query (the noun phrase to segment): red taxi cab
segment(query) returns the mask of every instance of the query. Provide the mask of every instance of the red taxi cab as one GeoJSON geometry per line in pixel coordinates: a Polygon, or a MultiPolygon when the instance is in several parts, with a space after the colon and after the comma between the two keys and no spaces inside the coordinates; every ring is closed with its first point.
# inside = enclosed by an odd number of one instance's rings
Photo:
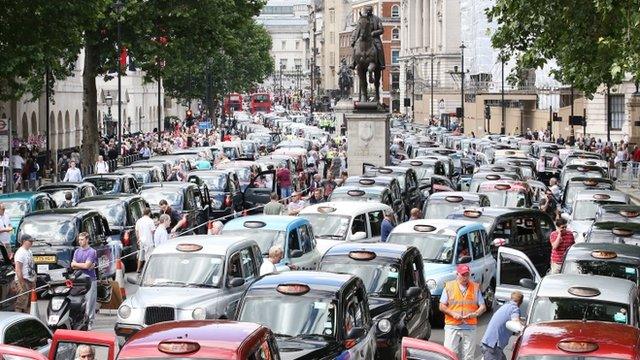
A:
{"type": "Polygon", "coordinates": [[[562,321],[544,322],[530,325],[526,327],[523,333],[514,346],[513,360],[571,360],[575,359],[588,360],[603,360],[622,359],[635,360],[640,359],[640,349],[638,345],[640,340],[640,329],[627,325],[595,321],[562,321]]]}
{"type": "MultiPolygon", "coordinates": [[[[120,350],[115,334],[70,330],[58,330],[54,335],[49,356],[49,360],[78,358],[78,354],[89,346],[93,352],[95,359],[107,360],[124,359],[176,359],[180,358],[234,360],[246,359],[281,360],[273,333],[267,328],[258,324],[219,320],[187,320],[158,323],[143,329],[131,337],[120,350]]],[[[43,360],[42,357],[27,357],[28,359],[43,360]]],[[[0,354],[4,354],[1,348],[0,354]]]]}
{"type": "Polygon", "coordinates": [[[401,344],[402,350],[402,360],[459,360],[456,354],[442,345],[430,341],[426,341],[408,337],[404,337],[401,344]]]}
{"type": "Polygon", "coordinates": [[[502,207],[532,208],[532,191],[530,186],[525,182],[519,181],[497,180],[495,181],[486,181],[481,183],[477,193],[486,195],[490,200],[491,206],[502,207]]]}

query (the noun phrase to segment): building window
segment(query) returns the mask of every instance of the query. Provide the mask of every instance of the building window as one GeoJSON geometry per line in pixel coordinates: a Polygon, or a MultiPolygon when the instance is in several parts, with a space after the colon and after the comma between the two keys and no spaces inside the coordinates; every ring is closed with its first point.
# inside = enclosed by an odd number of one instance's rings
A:
{"type": "Polygon", "coordinates": [[[300,49],[300,41],[296,41],[295,44],[295,49],[298,50],[300,49]]]}
{"type": "Polygon", "coordinates": [[[610,95],[611,120],[611,129],[617,130],[621,130],[623,123],[625,115],[625,96],[620,94],[616,95],[610,95]]]}
{"type": "Polygon", "coordinates": [[[392,50],[391,55],[392,64],[398,64],[399,62],[399,55],[400,51],[398,50],[392,50]]]}
{"type": "Polygon", "coordinates": [[[329,14],[329,19],[331,24],[335,23],[335,11],[334,9],[330,9],[329,14]]]}
{"type": "Polygon", "coordinates": [[[400,16],[400,12],[399,7],[398,5],[393,5],[391,11],[391,17],[396,18],[398,18],[400,16]]]}
{"type": "Polygon", "coordinates": [[[286,48],[286,40],[282,41],[281,42],[281,46],[282,50],[285,50],[286,48]]]}
{"type": "Polygon", "coordinates": [[[392,31],[392,39],[394,40],[398,40],[400,37],[399,33],[399,29],[397,28],[393,28],[392,31]]]}
{"type": "Polygon", "coordinates": [[[399,83],[400,85],[400,74],[396,72],[395,72],[391,74],[391,89],[394,90],[399,90],[400,88],[399,83]]]}

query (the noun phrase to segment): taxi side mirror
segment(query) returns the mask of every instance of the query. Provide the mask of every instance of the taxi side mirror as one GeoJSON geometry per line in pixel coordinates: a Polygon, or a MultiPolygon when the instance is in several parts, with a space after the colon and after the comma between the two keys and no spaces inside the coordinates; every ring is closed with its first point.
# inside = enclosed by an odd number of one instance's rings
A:
{"type": "Polygon", "coordinates": [[[359,240],[363,240],[366,239],[367,235],[366,232],[359,231],[352,235],[351,240],[355,241],[359,240]]]}
{"type": "Polygon", "coordinates": [[[294,250],[293,249],[290,253],[290,258],[298,258],[303,256],[303,251],[298,249],[294,250]]]}
{"type": "Polygon", "coordinates": [[[127,282],[130,284],[135,285],[139,285],[140,281],[139,275],[130,275],[126,277],[127,282]]]}
{"type": "Polygon", "coordinates": [[[422,293],[422,289],[421,291],[420,287],[409,287],[405,292],[405,298],[410,299],[415,299],[419,298],[422,293]]]}
{"type": "Polygon", "coordinates": [[[533,290],[535,289],[537,285],[536,282],[531,279],[527,278],[521,278],[519,282],[520,286],[521,286],[528,289],[533,290]]]}
{"type": "Polygon", "coordinates": [[[347,333],[346,338],[347,339],[351,340],[352,339],[359,339],[365,336],[366,334],[366,329],[362,327],[354,327],[347,333]]]}
{"type": "Polygon", "coordinates": [[[459,258],[458,263],[461,264],[470,263],[472,259],[471,258],[470,256],[463,256],[459,258]]]}
{"type": "Polygon", "coordinates": [[[525,328],[519,320],[508,320],[505,325],[508,330],[514,333],[520,333],[525,328]]]}
{"type": "Polygon", "coordinates": [[[229,287],[233,288],[235,287],[239,287],[245,284],[245,278],[235,277],[229,281],[229,287]]]}

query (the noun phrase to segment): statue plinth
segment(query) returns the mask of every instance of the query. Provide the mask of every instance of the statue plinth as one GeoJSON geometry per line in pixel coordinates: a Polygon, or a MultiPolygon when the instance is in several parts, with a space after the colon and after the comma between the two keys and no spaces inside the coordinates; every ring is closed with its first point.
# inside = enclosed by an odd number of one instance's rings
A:
{"type": "Polygon", "coordinates": [[[370,103],[356,102],[345,100],[340,100],[334,108],[337,117],[345,119],[347,126],[347,136],[348,140],[347,159],[348,166],[347,168],[349,176],[362,175],[363,164],[371,164],[377,166],[386,166],[389,162],[390,130],[390,114],[384,110],[376,103],[370,103]]]}

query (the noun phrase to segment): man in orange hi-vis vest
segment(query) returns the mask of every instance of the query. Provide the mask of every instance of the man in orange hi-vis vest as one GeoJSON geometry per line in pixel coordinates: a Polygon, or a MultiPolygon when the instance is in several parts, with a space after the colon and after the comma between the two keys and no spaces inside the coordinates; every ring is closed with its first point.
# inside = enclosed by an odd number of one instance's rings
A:
{"type": "Polygon", "coordinates": [[[461,360],[470,360],[474,359],[476,344],[476,339],[477,319],[481,314],[485,312],[486,308],[479,284],[470,280],[470,270],[469,266],[465,264],[457,265],[456,271],[457,275],[456,279],[445,284],[445,288],[441,296],[439,308],[441,312],[445,315],[445,328],[444,346],[456,353],[461,360]]]}

